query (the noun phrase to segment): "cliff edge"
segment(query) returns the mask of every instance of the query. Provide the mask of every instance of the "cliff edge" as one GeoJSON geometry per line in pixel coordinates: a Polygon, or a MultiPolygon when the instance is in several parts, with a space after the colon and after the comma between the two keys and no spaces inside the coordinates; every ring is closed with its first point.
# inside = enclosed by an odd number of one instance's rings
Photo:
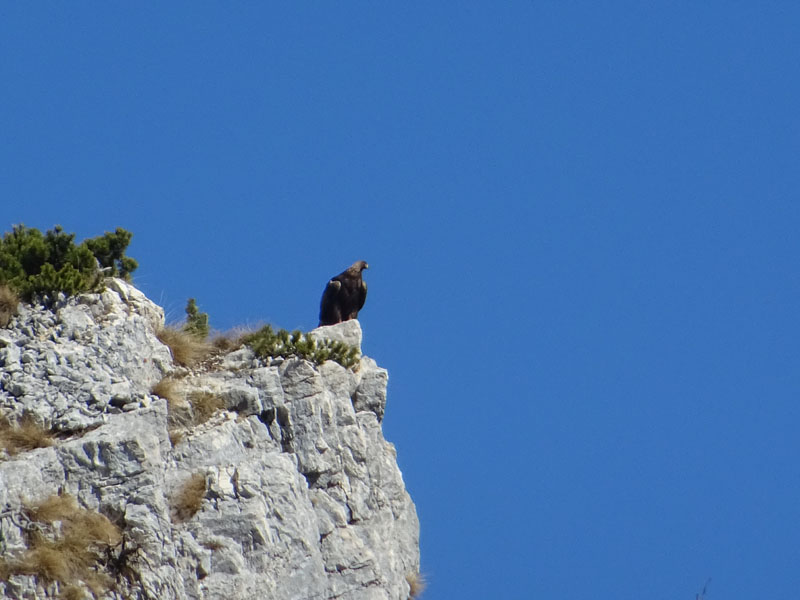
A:
{"type": "MultiPolygon", "coordinates": [[[[318,366],[298,358],[259,359],[246,345],[193,369],[178,366],[156,333],[164,326],[164,311],[123,280],[111,279],[103,292],[59,299],[53,307],[22,305],[0,338],[0,598],[216,599],[357,600],[408,599],[419,571],[419,526],[415,508],[404,486],[394,447],[383,438],[381,426],[386,399],[387,372],[366,356],[351,370],[329,360],[318,366]]],[[[315,336],[332,337],[360,346],[361,330],[357,320],[315,330],[315,336]]]]}

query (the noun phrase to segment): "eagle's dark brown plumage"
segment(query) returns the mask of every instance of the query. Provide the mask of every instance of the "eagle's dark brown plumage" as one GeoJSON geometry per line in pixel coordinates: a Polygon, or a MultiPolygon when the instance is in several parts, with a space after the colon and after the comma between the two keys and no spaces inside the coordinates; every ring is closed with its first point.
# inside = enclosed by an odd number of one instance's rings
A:
{"type": "Polygon", "coordinates": [[[368,264],[364,261],[357,261],[347,269],[329,281],[323,293],[320,306],[319,326],[330,325],[344,321],[357,318],[359,311],[364,305],[368,288],[362,278],[362,271],[368,268],[368,264]]]}

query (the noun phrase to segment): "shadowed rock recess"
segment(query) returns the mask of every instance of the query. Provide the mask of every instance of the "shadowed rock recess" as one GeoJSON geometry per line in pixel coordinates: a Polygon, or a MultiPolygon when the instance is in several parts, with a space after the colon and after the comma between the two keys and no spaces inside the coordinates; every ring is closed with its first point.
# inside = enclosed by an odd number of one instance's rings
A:
{"type": "MultiPolygon", "coordinates": [[[[381,426],[386,400],[387,372],[365,356],[352,371],[328,360],[319,367],[297,358],[260,360],[246,347],[221,355],[191,370],[177,366],[155,333],[164,323],[164,311],[129,284],[113,278],[103,292],[59,300],[52,309],[22,304],[8,327],[0,330],[0,413],[7,431],[30,420],[39,425],[50,446],[13,448],[9,436],[0,431],[0,598],[45,598],[192,599],[196,598],[317,600],[332,599],[408,599],[410,583],[419,570],[419,522],[396,462],[395,448],[383,438],[381,426]],[[47,507],[74,506],[82,520],[106,517],[121,533],[108,536],[89,553],[72,547],[78,517],[47,507]],[[153,387],[166,378],[169,384],[168,400],[153,393],[153,387]]],[[[315,330],[315,335],[332,337],[360,345],[361,331],[357,320],[315,330]]]]}

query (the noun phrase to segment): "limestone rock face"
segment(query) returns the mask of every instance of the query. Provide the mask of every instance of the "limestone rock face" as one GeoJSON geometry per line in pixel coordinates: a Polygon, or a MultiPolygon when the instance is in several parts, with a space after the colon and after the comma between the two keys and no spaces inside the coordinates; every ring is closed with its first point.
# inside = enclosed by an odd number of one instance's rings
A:
{"type": "Polygon", "coordinates": [[[343,342],[351,346],[356,346],[360,348],[362,340],[362,331],[358,320],[353,319],[334,325],[321,326],[309,332],[311,337],[323,339],[329,339],[343,342]]]}
{"type": "MultiPolygon", "coordinates": [[[[112,279],[104,292],[61,300],[52,308],[24,306],[6,329],[0,329],[0,415],[13,425],[29,418],[55,434],[49,447],[12,452],[0,449],[0,562],[0,598],[60,598],[70,584],[87,593],[93,583],[65,581],[53,571],[15,568],[31,551],[31,542],[42,525],[31,521],[29,508],[59,494],[73,496],[81,508],[102,514],[120,529],[125,544],[103,549],[109,557],[90,567],[108,576],[92,589],[96,597],[120,599],[300,599],[407,600],[409,581],[419,570],[419,523],[396,462],[395,448],[383,438],[381,426],[386,400],[387,372],[365,356],[352,371],[330,361],[318,366],[299,359],[260,360],[246,346],[191,370],[174,365],[170,350],[155,337],[164,320],[163,311],[126,282],[112,279]],[[165,378],[170,383],[167,401],[150,390],[165,378]],[[188,498],[189,483],[200,483],[195,505],[188,498]]],[[[361,332],[357,320],[315,330],[315,334],[360,344],[361,332]]]]}

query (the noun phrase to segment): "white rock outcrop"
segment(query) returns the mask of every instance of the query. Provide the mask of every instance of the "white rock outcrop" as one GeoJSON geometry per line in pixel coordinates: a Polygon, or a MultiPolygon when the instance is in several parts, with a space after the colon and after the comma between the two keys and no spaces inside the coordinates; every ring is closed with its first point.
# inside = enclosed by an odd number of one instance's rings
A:
{"type": "MultiPolygon", "coordinates": [[[[82,508],[104,515],[121,530],[126,547],[109,549],[109,564],[126,567],[107,571],[116,579],[96,594],[103,598],[161,599],[407,600],[410,578],[419,571],[419,523],[396,462],[395,448],[383,438],[381,426],[386,400],[387,372],[365,356],[352,371],[329,361],[320,366],[298,359],[261,360],[245,347],[222,356],[211,365],[192,370],[174,365],[170,351],[155,335],[164,320],[163,310],[126,282],[112,279],[104,292],[60,300],[52,309],[26,305],[0,334],[0,414],[13,424],[28,417],[57,434],[51,446],[13,454],[0,450],[0,557],[10,562],[28,552],[34,523],[25,517],[27,508],[58,494],[70,494],[82,508]],[[176,518],[176,499],[192,476],[206,480],[198,511],[176,518]],[[215,399],[215,412],[201,424],[193,417],[191,403],[181,401],[198,395],[215,399]],[[167,376],[177,398],[168,402],[150,391],[167,376]]],[[[0,567],[0,598],[59,598],[70,583],[45,574],[6,573],[0,567]]],[[[360,344],[361,332],[357,320],[315,330],[314,334],[360,344]]]]}

